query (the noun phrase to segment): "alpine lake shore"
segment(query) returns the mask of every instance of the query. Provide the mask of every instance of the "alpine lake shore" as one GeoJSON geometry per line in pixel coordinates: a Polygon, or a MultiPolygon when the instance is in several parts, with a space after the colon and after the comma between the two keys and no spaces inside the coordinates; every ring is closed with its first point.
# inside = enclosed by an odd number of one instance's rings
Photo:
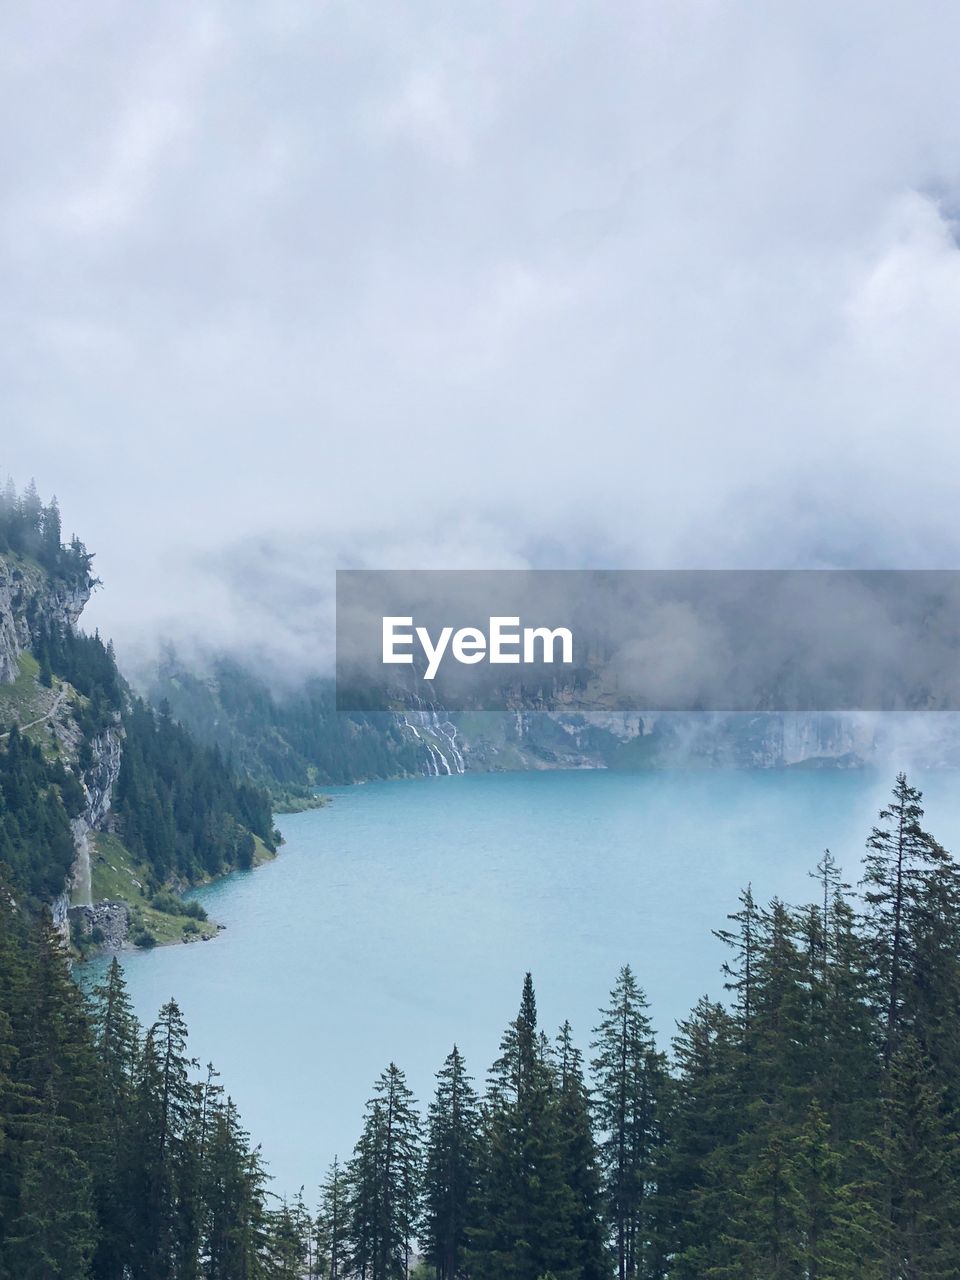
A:
{"type": "MultiPolygon", "coordinates": [[[[71,892],[68,913],[71,953],[75,962],[84,962],[105,954],[210,941],[227,927],[208,916],[200,904],[187,896],[191,891],[235,875],[241,869],[231,867],[219,876],[205,876],[191,883],[172,883],[153,893],[148,889],[146,872],[114,832],[93,832],[90,841],[90,902],[84,901],[76,885],[71,892]]],[[[330,801],[328,796],[318,795],[277,797],[274,814],[289,814],[325,807],[330,801]]],[[[254,836],[255,846],[251,864],[243,871],[252,871],[278,858],[283,842],[282,836],[273,850],[258,836],[254,836]]]]}

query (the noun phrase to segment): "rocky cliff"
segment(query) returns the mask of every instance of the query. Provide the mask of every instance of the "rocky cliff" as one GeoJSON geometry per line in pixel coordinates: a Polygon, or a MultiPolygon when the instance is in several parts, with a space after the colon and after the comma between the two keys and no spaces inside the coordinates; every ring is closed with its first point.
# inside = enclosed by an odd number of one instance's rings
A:
{"type": "Polygon", "coordinates": [[[960,766],[960,716],[949,713],[907,713],[841,714],[813,713],[716,715],[685,713],[643,715],[630,712],[594,712],[583,714],[556,712],[487,713],[455,716],[459,756],[467,770],[570,768],[612,768],[625,769],[693,767],[782,768],[856,768],[898,760],[929,768],[960,766]]]}
{"type": "Polygon", "coordinates": [[[51,909],[57,927],[64,927],[71,904],[87,907],[93,903],[92,868],[93,840],[97,832],[108,830],[110,826],[112,794],[119,775],[122,753],[122,731],[119,725],[106,729],[89,743],[90,765],[80,774],[85,797],[84,810],[70,822],[77,853],[68,884],[51,909]]]}
{"type": "Polygon", "coordinates": [[[20,657],[32,647],[43,625],[57,627],[74,626],[90,596],[90,588],[85,581],[61,579],[51,576],[35,561],[19,555],[7,553],[0,555],[0,683],[11,683],[18,677],[20,657]]]}

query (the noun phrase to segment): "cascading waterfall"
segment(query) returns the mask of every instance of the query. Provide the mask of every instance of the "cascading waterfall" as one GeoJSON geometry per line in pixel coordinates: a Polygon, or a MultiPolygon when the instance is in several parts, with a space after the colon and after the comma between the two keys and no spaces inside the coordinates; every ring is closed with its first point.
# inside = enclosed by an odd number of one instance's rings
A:
{"type": "Polygon", "coordinates": [[[419,696],[413,695],[414,705],[403,716],[403,724],[423,746],[426,753],[424,771],[430,776],[465,774],[465,763],[463,755],[457,744],[457,730],[454,724],[441,716],[441,710],[431,703],[427,703],[419,696]]]}

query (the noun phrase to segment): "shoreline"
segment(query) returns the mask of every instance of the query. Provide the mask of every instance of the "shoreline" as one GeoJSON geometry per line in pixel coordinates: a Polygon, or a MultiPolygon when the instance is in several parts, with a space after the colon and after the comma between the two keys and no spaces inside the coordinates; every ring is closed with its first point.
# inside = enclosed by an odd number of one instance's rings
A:
{"type": "Polygon", "coordinates": [[[71,903],[67,910],[69,929],[67,940],[73,964],[82,964],[107,956],[210,941],[226,930],[226,926],[197,910],[186,906],[194,900],[186,896],[193,891],[221,881],[235,874],[254,871],[278,859],[283,841],[273,851],[257,836],[251,867],[232,867],[219,874],[182,887],[172,884],[150,896],[143,891],[143,883],[136,873],[140,869],[130,865],[128,852],[113,833],[93,833],[94,853],[91,879],[93,885],[126,887],[134,892],[101,893],[88,903],[71,903]],[[168,902],[183,901],[186,909],[181,912],[169,910],[168,902]],[[165,900],[162,907],[157,905],[157,899],[165,900]]]}

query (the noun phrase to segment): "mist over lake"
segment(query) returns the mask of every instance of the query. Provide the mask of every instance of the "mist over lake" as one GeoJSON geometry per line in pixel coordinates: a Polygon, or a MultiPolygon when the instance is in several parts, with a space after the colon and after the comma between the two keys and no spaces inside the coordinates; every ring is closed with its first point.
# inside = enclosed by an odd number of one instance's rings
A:
{"type": "MultiPolygon", "coordinates": [[[[350,1154],[371,1083],[391,1058],[403,1067],[422,1103],[432,1093],[433,1075],[455,1039],[479,1081],[494,1058],[501,1032],[516,1012],[524,970],[534,973],[542,1025],[550,1033],[568,1016],[583,1048],[619,965],[630,962],[647,992],[661,1045],[701,993],[721,996],[723,947],[712,935],[748,881],[761,902],[776,894],[795,903],[815,894],[807,875],[828,845],[855,882],[866,835],[893,779],[871,772],[815,771],[683,772],[634,775],[572,771],[424,779],[336,789],[330,806],[280,819],[286,843],[277,862],[199,890],[196,895],[226,930],[212,942],[123,954],[123,965],[138,1014],[147,1022],[171,994],[181,1003],[192,1031],[192,1053],[221,1070],[283,1193],[305,1184],[311,1195],[331,1157],[350,1154]]],[[[960,788],[954,774],[924,776],[928,826],[949,846],[960,847],[960,788]]],[[[88,965],[87,979],[105,963],[88,965]]]]}

